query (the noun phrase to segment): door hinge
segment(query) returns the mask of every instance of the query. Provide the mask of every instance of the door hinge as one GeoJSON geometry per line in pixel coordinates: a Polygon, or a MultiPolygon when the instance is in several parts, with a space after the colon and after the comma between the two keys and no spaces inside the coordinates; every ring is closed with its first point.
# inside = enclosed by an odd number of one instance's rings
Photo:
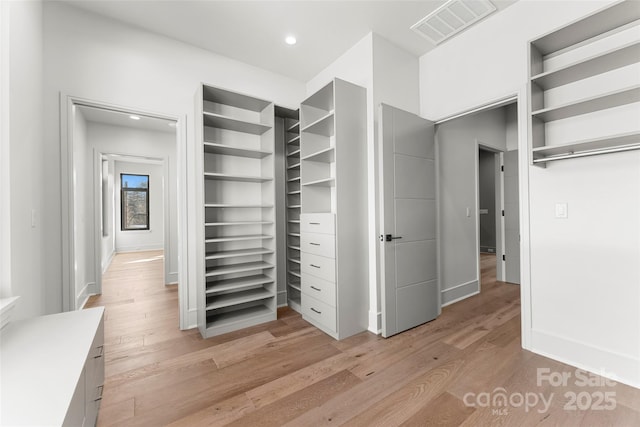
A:
{"type": "Polygon", "coordinates": [[[504,165],[501,165],[501,172],[504,172],[504,165]]]}
{"type": "Polygon", "coordinates": [[[503,210],[502,209],[501,214],[504,218],[505,214],[505,211],[503,210]]]}
{"type": "Polygon", "coordinates": [[[502,260],[505,261],[506,261],[506,255],[503,254],[502,256],[502,260]]]}

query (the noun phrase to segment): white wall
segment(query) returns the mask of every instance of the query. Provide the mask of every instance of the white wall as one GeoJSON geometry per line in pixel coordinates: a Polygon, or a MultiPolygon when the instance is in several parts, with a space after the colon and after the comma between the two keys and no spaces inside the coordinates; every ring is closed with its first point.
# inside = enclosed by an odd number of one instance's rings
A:
{"type": "MultiPolygon", "coordinates": [[[[2,143],[3,182],[9,176],[9,207],[3,203],[3,210],[10,208],[9,216],[3,213],[3,250],[2,295],[21,296],[15,309],[14,320],[43,314],[45,309],[46,273],[42,270],[46,239],[44,223],[50,209],[44,209],[43,198],[48,189],[43,174],[44,164],[42,122],[43,113],[41,100],[43,76],[42,47],[42,3],[38,1],[28,2],[2,2],[2,33],[3,37],[2,86],[4,91],[9,90],[8,104],[3,91],[3,122],[2,143]],[[10,286],[7,282],[7,271],[4,264],[8,259],[5,238],[7,230],[6,221],[10,221],[10,286]],[[10,170],[5,171],[4,166],[7,162],[7,146],[10,159],[10,170]],[[4,127],[8,122],[8,130],[4,127]]],[[[47,252],[60,253],[59,244],[47,252]]]]}
{"type": "MultiPolygon", "coordinates": [[[[594,371],[606,370],[606,375],[640,386],[640,268],[640,234],[639,230],[640,204],[640,156],[637,151],[556,162],[545,169],[528,166],[526,140],[520,139],[520,157],[521,207],[528,208],[521,212],[523,222],[521,226],[523,253],[522,291],[525,297],[523,303],[530,301],[530,318],[523,318],[524,345],[534,351],[594,371]],[[560,202],[569,202],[569,220],[553,219],[554,205],[560,202]]],[[[512,6],[420,58],[421,110],[426,117],[441,118],[519,92],[525,87],[527,76],[527,41],[592,12],[611,2],[581,1],[569,2],[519,1],[512,6]]],[[[570,133],[574,135],[589,127],[573,125],[570,133]]]]}
{"type": "MultiPolygon", "coordinates": [[[[130,252],[150,250],[162,250],[164,246],[164,217],[163,170],[162,164],[136,163],[132,161],[115,161],[115,174],[116,194],[120,194],[121,189],[120,174],[149,175],[149,230],[129,230],[124,232],[121,228],[121,197],[116,197],[115,210],[116,225],[115,232],[116,252],[130,252]]],[[[173,201],[175,204],[175,192],[173,201]]],[[[172,203],[171,199],[167,203],[172,203]]]]}
{"type": "Polygon", "coordinates": [[[88,137],[89,151],[87,161],[94,165],[94,153],[111,154],[138,157],[148,157],[167,160],[168,164],[166,172],[168,176],[163,179],[164,169],[160,168],[159,182],[154,182],[153,192],[151,201],[159,203],[159,206],[151,206],[156,214],[152,214],[152,231],[128,231],[123,234],[120,230],[119,180],[121,171],[114,166],[112,183],[114,191],[114,221],[111,235],[115,237],[114,245],[118,252],[153,249],[162,249],[164,238],[163,224],[164,210],[162,203],[164,197],[163,190],[164,186],[168,186],[168,198],[166,202],[169,207],[167,219],[170,232],[168,236],[169,242],[169,252],[164,254],[168,274],[165,278],[166,283],[173,283],[177,282],[178,260],[178,234],[177,207],[178,203],[177,174],[176,137],[174,133],[152,131],[112,125],[102,123],[88,122],[88,137]]]}
{"type": "Polygon", "coordinates": [[[9,39],[10,31],[10,11],[8,2],[0,2],[0,298],[12,297],[11,282],[11,238],[10,205],[10,135],[9,129],[10,111],[9,93],[10,89],[10,67],[9,63],[10,49],[9,39]]]}
{"type": "MultiPolygon", "coordinates": [[[[304,96],[305,86],[300,82],[199,49],[174,40],[140,30],[54,2],[44,4],[44,53],[45,75],[44,90],[45,128],[46,142],[44,155],[51,160],[60,158],[58,97],[60,92],[75,96],[181,118],[187,117],[186,130],[193,129],[194,94],[199,83],[205,82],[271,100],[283,106],[296,106],[304,96]]],[[[61,259],[59,250],[61,237],[59,161],[47,162],[41,182],[48,182],[46,202],[48,214],[45,224],[47,235],[45,249],[48,254],[45,267],[48,293],[47,311],[60,311],[62,307],[61,259]]],[[[194,171],[195,149],[194,132],[187,132],[187,200],[194,200],[195,176],[188,171],[194,171]]],[[[189,289],[188,302],[191,319],[195,322],[195,281],[185,275],[189,289]]],[[[195,241],[182,237],[189,250],[189,277],[195,277],[195,241]]],[[[196,224],[191,216],[188,235],[195,235],[196,224]]]]}
{"type": "Polygon", "coordinates": [[[479,276],[478,267],[479,249],[477,239],[478,228],[476,190],[478,175],[476,164],[478,156],[478,147],[476,143],[502,151],[506,149],[506,129],[504,111],[502,107],[452,120],[436,126],[436,148],[438,163],[438,184],[439,236],[438,236],[441,296],[442,305],[446,305],[479,292],[479,276]]]}
{"type": "Polygon", "coordinates": [[[369,229],[370,235],[369,248],[369,285],[370,289],[369,310],[369,330],[377,333],[380,329],[380,305],[378,273],[378,221],[377,217],[378,199],[377,188],[378,172],[378,163],[376,142],[378,105],[383,102],[418,114],[419,107],[418,68],[417,58],[397,47],[378,35],[371,32],[307,83],[307,96],[312,94],[336,77],[364,87],[367,92],[367,136],[368,152],[367,157],[369,229]]]}

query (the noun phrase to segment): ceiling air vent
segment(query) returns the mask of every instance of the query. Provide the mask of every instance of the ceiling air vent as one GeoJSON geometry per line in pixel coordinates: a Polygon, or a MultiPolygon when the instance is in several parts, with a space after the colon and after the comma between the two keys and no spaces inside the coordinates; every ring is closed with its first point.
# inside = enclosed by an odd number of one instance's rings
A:
{"type": "Polygon", "coordinates": [[[495,11],[496,7],[488,0],[450,0],[412,26],[412,29],[437,45],[454,36],[495,11]]]}

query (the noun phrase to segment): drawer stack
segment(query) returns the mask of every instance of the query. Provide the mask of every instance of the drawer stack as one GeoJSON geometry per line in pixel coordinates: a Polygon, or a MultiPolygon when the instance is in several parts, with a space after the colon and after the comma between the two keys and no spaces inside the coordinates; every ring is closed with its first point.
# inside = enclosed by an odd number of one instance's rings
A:
{"type": "Polygon", "coordinates": [[[365,89],[339,79],[335,79],[300,103],[300,178],[301,200],[300,235],[301,310],[303,318],[336,339],[343,339],[367,329],[368,289],[367,170],[366,93],[365,89]]]}
{"type": "Polygon", "coordinates": [[[312,213],[301,215],[301,240],[302,308],[303,318],[329,334],[334,336],[337,332],[336,302],[335,215],[330,213],[312,213]]]}

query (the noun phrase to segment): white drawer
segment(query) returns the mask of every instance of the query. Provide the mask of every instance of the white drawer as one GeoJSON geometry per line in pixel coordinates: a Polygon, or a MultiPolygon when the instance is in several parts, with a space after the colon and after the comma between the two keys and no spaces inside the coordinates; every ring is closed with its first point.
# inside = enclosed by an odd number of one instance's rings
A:
{"type": "Polygon", "coordinates": [[[314,298],[304,295],[303,294],[301,304],[303,318],[321,329],[327,329],[331,334],[336,332],[336,309],[314,298]]]}
{"type": "Polygon", "coordinates": [[[329,234],[335,234],[335,215],[331,213],[308,213],[306,214],[301,214],[300,219],[301,232],[307,232],[329,234]]]}
{"type": "Polygon", "coordinates": [[[301,254],[301,270],[303,274],[306,273],[331,282],[335,282],[335,259],[329,258],[303,252],[301,254]]]}
{"type": "Polygon", "coordinates": [[[304,231],[301,235],[301,251],[330,258],[335,258],[335,236],[330,234],[310,233],[304,231]]]}
{"type": "Polygon", "coordinates": [[[303,273],[302,275],[301,286],[302,292],[319,300],[331,306],[336,307],[336,284],[333,282],[327,281],[308,274],[303,273]]]}

